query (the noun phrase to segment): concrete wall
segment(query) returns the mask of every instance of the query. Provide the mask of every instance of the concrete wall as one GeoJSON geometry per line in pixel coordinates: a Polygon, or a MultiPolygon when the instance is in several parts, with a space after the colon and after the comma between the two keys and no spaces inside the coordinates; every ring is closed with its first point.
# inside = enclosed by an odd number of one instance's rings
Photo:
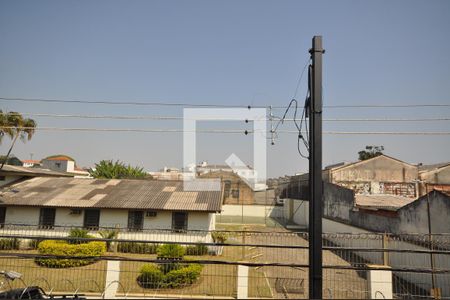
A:
{"type": "Polygon", "coordinates": [[[74,171],[75,163],[74,161],[62,160],[42,160],[42,164],[43,168],[61,172],[72,172],[74,171]]]}
{"type": "Polygon", "coordinates": [[[307,228],[309,220],[309,202],[304,200],[290,199],[286,199],[283,207],[284,219],[290,224],[294,223],[302,227],[307,228]]]}
{"type": "MultiPolygon", "coordinates": [[[[339,246],[348,247],[362,247],[379,249],[383,248],[382,235],[375,235],[370,231],[324,218],[322,223],[324,232],[335,233],[335,236],[329,236],[328,240],[339,246]],[[352,238],[346,238],[345,233],[352,233],[352,238]],[[359,234],[359,238],[355,238],[355,234],[359,234]]],[[[430,255],[426,253],[409,253],[391,252],[388,256],[388,265],[394,268],[422,268],[429,269],[431,265],[430,260],[430,255]]],[[[418,273],[404,272],[394,272],[395,275],[424,289],[429,291],[431,288],[431,275],[418,273]]],[[[407,242],[400,239],[389,240],[386,246],[387,248],[403,250],[428,250],[428,248],[407,242]]],[[[436,286],[442,289],[442,296],[446,297],[450,297],[450,274],[436,275],[436,286]]],[[[383,255],[379,252],[368,252],[354,251],[354,253],[363,258],[371,264],[383,264],[383,255]]],[[[450,269],[450,259],[449,255],[439,254],[434,254],[435,269],[450,269]]]]}
{"type": "Polygon", "coordinates": [[[422,197],[406,206],[402,207],[398,212],[400,220],[399,227],[397,232],[420,233],[428,233],[428,213],[427,200],[429,199],[430,204],[431,228],[432,233],[450,233],[450,197],[439,192],[434,191],[422,197]]]}
{"type": "Polygon", "coordinates": [[[428,183],[437,184],[450,184],[450,165],[444,167],[426,172],[421,172],[420,175],[420,179],[428,183]]]}
{"type": "Polygon", "coordinates": [[[215,172],[211,172],[202,174],[198,177],[203,178],[220,178],[224,186],[224,190],[223,203],[232,205],[235,204],[242,204],[247,205],[254,204],[254,192],[239,176],[232,172],[228,171],[219,171],[215,172]],[[233,191],[239,191],[239,195],[233,194],[233,191]],[[227,181],[231,182],[229,186],[225,184],[227,181]]]}
{"type": "Polygon", "coordinates": [[[323,174],[324,180],[328,181],[353,190],[357,193],[383,194],[389,194],[400,195],[413,198],[417,197],[417,183],[415,182],[418,178],[418,167],[407,164],[385,156],[378,156],[378,157],[364,161],[333,169],[325,170],[323,174]]]}
{"type": "Polygon", "coordinates": [[[430,203],[431,229],[432,233],[450,233],[450,202],[450,197],[444,194],[435,191],[418,199],[395,212],[385,211],[367,211],[363,210],[355,211],[350,211],[350,219],[347,223],[376,232],[405,233],[418,233],[429,234],[428,221],[428,209],[427,200],[429,199],[430,203]]]}
{"type": "Polygon", "coordinates": [[[331,182],[350,181],[363,181],[370,182],[374,181],[381,182],[411,182],[418,178],[418,171],[417,167],[390,158],[385,156],[378,156],[378,157],[336,169],[331,171],[331,182]]]}

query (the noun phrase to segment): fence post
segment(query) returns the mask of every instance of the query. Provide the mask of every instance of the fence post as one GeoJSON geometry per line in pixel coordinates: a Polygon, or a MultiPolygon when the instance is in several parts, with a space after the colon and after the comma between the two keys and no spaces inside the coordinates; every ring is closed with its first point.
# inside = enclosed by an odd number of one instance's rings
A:
{"type": "Polygon", "coordinates": [[[367,265],[368,269],[368,281],[369,299],[392,299],[393,297],[392,270],[387,270],[388,266],[378,265],[367,265]]]}
{"type": "Polygon", "coordinates": [[[108,260],[107,263],[106,278],[104,296],[105,299],[112,299],[116,297],[116,295],[119,283],[120,271],[120,261],[112,261],[108,260]]]}
{"type": "Polygon", "coordinates": [[[389,252],[385,250],[387,250],[388,249],[389,237],[385,232],[383,235],[383,246],[382,244],[383,252],[383,264],[386,266],[390,265],[389,264],[389,252]]]}
{"type": "Polygon", "coordinates": [[[249,268],[248,266],[238,265],[237,284],[237,298],[240,299],[248,299],[248,278],[249,268]]]}

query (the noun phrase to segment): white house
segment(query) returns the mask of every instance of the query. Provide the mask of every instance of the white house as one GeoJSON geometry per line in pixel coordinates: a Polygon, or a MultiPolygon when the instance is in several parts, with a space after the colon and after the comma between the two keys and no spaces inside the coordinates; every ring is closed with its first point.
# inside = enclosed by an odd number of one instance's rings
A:
{"type": "Polygon", "coordinates": [[[60,230],[62,226],[83,227],[94,231],[104,227],[111,227],[120,229],[122,238],[136,237],[145,239],[174,240],[185,240],[194,242],[211,238],[208,232],[215,229],[215,213],[220,212],[222,207],[222,191],[213,190],[203,183],[200,191],[183,191],[183,181],[134,180],[59,178],[51,178],[37,177],[11,186],[7,189],[0,190],[0,218],[0,223],[15,228],[26,227],[30,233],[30,227],[41,233],[42,230],[53,232],[60,230]],[[157,234],[157,230],[167,230],[168,234],[157,234]],[[137,236],[136,232],[146,233],[153,231],[150,235],[143,235],[137,236]]]}

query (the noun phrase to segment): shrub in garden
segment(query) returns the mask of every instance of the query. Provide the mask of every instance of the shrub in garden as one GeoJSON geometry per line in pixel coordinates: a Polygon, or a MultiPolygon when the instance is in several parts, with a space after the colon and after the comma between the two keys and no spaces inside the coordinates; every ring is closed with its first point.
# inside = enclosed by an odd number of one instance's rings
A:
{"type": "Polygon", "coordinates": [[[4,238],[0,239],[0,250],[15,250],[19,249],[20,245],[20,240],[16,238],[4,238]]]}
{"type": "Polygon", "coordinates": [[[187,250],[183,247],[179,245],[175,244],[164,244],[160,246],[157,249],[158,258],[175,258],[181,259],[184,255],[186,251],[187,250]]]}
{"type": "Polygon", "coordinates": [[[203,267],[199,264],[190,264],[173,261],[171,260],[182,260],[186,250],[186,248],[175,244],[166,244],[159,246],[157,250],[158,258],[161,262],[156,264],[144,264],[140,270],[140,274],[137,279],[139,285],[145,288],[177,288],[192,284],[198,279],[203,267]]]}
{"type": "Polygon", "coordinates": [[[68,237],[72,238],[76,238],[72,240],[73,239],[68,240],[69,245],[70,244],[73,244],[88,243],[88,241],[81,241],[76,239],[81,238],[86,238],[84,239],[90,238],[94,238],[94,236],[90,235],[88,230],[84,229],[80,229],[76,228],[78,229],[72,229],[70,232],[68,237]]]}
{"type": "Polygon", "coordinates": [[[87,265],[96,262],[95,258],[102,255],[106,252],[106,243],[94,241],[93,242],[78,244],[70,244],[64,241],[46,240],[38,243],[38,250],[39,254],[65,256],[91,257],[93,258],[73,259],[45,258],[36,258],[36,263],[42,266],[57,268],[62,268],[75,267],[87,265]]]}
{"type": "Polygon", "coordinates": [[[157,252],[158,245],[156,244],[145,243],[127,242],[119,242],[117,247],[117,251],[123,253],[127,253],[148,254],[156,254],[157,252]]]}
{"type": "Polygon", "coordinates": [[[198,245],[191,245],[186,247],[186,255],[206,255],[208,252],[208,248],[206,245],[200,244],[196,244],[198,245]]]}
{"type": "Polygon", "coordinates": [[[164,272],[165,267],[161,264],[146,264],[141,267],[140,274],[137,279],[139,285],[145,288],[178,288],[193,284],[199,277],[201,273],[203,267],[199,264],[178,264],[179,268],[164,272]]]}
{"type": "Polygon", "coordinates": [[[189,285],[194,283],[200,275],[203,267],[199,264],[188,264],[181,268],[172,270],[166,274],[165,273],[165,278],[166,286],[172,288],[182,287],[185,285],[189,285]]]}
{"type": "Polygon", "coordinates": [[[140,271],[140,274],[137,279],[137,280],[142,287],[149,288],[157,288],[164,284],[165,278],[164,279],[164,274],[157,265],[153,264],[145,264],[141,267],[140,271]]]}

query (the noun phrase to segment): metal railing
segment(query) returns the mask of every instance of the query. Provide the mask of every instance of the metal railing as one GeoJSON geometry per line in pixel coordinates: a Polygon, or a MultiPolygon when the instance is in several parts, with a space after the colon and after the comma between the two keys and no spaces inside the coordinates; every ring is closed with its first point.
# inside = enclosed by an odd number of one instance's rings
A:
{"type": "MultiPolygon", "coordinates": [[[[308,298],[308,235],[304,232],[295,232],[279,229],[264,229],[240,231],[228,230],[204,231],[200,230],[175,233],[169,230],[144,230],[140,232],[130,232],[125,228],[105,227],[89,232],[90,236],[80,237],[70,236],[72,230],[81,228],[66,226],[56,226],[50,230],[39,229],[37,225],[5,224],[0,231],[0,270],[12,270],[22,274],[21,280],[10,283],[12,287],[39,285],[48,294],[70,294],[83,293],[87,295],[105,296],[113,290],[116,295],[123,297],[137,296],[142,297],[238,297],[238,266],[248,266],[248,296],[262,298],[308,298]],[[105,242],[106,251],[86,265],[67,268],[50,268],[38,263],[41,259],[72,260],[82,260],[90,257],[51,254],[45,253],[37,246],[44,240],[54,240],[75,245],[93,241],[105,242]],[[159,272],[142,277],[143,265],[151,265],[163,270],[170,269],[173,264],[180,266],[201,265],[200,275],[188,282],[170,283],[178,280],[176,276],[158,281],[159,272]],[[183,249],[182,257],[166,257],[162,260],[160,250],[162,245],[174,245],[183,249]],[[101,232],[115,232],[109,237],[101,232]],[[114,272],[118,274],[117,278],[111,277],[114,272]]],[[[376,266],[376,270],[392,272],[392,296],[398,298],[435,297],[450,298],[450,252],[449,247],[450,235],[434,235],[431,240],[434,244],[430,248],[428,235],[355,234],[323,234],[324,298],[367,298],[372,297],[368,273],[376,266]]],[[[383,299],[383,290],[376,294],[383,299]]]]}

